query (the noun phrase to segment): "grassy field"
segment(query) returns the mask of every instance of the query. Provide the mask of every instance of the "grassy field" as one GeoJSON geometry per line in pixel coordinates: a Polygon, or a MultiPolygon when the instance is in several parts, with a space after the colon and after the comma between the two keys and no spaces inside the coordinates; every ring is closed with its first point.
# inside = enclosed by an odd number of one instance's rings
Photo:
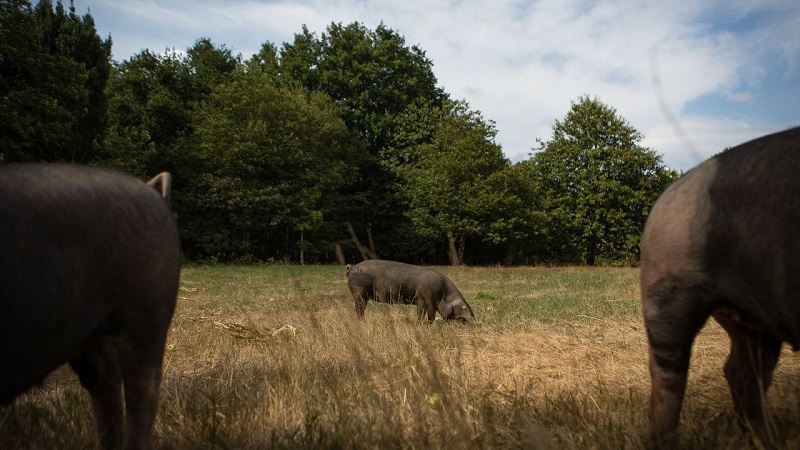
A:
{"type": "MultiPolygon", "coordinates": [[[[178,305],[167,343],[160,409],[156,427],[156,442],[160,448],[190,449],[329,448],[566,448],[643,448],[645,443],[649,389],[646,341],[639,304],[638,268],[439,268],[455,282],[472,306],[478,320],[467,325],[437,321],[432,325],[416,324],[414,306],[370,304],[363,322],[356,319],[341,266],[192,266],[184,268],[178,305]]],[[[61,368],[38,387],[0,410],[0,448],[92,448],[96,442],[89,398],[70,371],[61,368]]],[[[752,445],[735,423],[732,406],[721,369],[727,354],[727,336],[711,322],[697,338],[681,425],[683,448],[740,448],[752,445]]],[[[767,402],[777,446],[800,447],[799,358],[785,347],[767,402]]]]}

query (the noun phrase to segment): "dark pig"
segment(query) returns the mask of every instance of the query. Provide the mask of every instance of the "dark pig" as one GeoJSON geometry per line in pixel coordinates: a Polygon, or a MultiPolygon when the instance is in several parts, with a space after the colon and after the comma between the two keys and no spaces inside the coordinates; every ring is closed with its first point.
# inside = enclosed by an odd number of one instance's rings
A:
{"type": "Polygon", "coordinates": [[[655,440],[674,439],[686,386],[691,348],[695,337],[710,315],[725,329],[731,340],[731,351],[723,370],[741,423],[749,426],[756,438],[764,442],[766,435],[762,405],[783,342],[789,343],[796,350],[800,344],[800,127],[741,144],[707,160],[686,174],[663,193],[652,209],[645,226],[641,246],[641,288],[643,312],[649,343],[652,386],[651,399],[651,437],[655,440]]]}
{"type": "Polygon", "coordinates": [[[180,244],[175,219],[166,202],[169,192],[169,175],[160,175],[149,185],[133,177],[105,169],[74,165],[21,164],[0,167],[0,308],[4,322],[0,329],[0,404],[6,404],[67,361],[91,395],[99,433],[104,448],[149,448],[157,409],[165,339],[176,303],[180,266],[180,244]]]}
{"type": "Polygon", "coordinates": [[[458,319],[463,320],[474,319],[473,311],[452,281],[440,272],[430,269],[398,262],[382,260],[368,260],[352,266],[347,265],[347,275],[348,287],[355,302],[355,310],[359,317],[363,317],[368,300],[386,303],[417,304],[418,320],[423,321],[426,315],[429,321],[434,321],[437,310],[444,320],[458,319]]]}

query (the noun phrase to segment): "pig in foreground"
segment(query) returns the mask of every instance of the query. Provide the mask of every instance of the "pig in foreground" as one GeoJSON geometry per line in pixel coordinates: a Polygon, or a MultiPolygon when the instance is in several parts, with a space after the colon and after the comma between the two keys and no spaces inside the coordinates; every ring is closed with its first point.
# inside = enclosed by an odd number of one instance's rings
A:
{"type": "Polygon", "coordinates": [[[665,191],[653,207],[646,224],[641,243],[641,286],[643,313],[649,339],[651,383],[651,437],[656,440],[674,439],[686,386],[691,348],[695,337],[710,315],[725,329],[731,340],[731,349],[724,371],[740,421],[750,427],[755,438],[763,442],[766,435],[762,402],[778,359],[782,342],[788,342],[796,350],[800,344],[800,127],[745,143],[711,158],[690,171],[665,191]]]}
{"type": "Polygon", "coordinates": [[[169,174],[161,174],[148,184],[130,176],[104,169],[73,165],[22,164],[0,167],[0,307],[4,321],[0,329],[0,404],[7,404],[24,391],[42,381],[51,371],[68,362],[92,397],[99,435],[105,448],[149,448],[158,403],[165,338],[176,302],[180,265],[179,237],[174,217],[165,200],[169,192],[169,174]]]}
{"type": "Polygon", "coordinates": [[[386,303],[417,304],[418,320],[423,321],[426,315],[429,321],[434,321],[437,310],[444,320],[458,319],[463,320],[474,319],[473,311],[453,282],[440,272],[430,269],[398,262],[382,260],[368,260],[352,266],[347,265],[347,275],[348,287],[355,302],[355,310],[359,317],[363,317],[368,300],[386,303]]]}

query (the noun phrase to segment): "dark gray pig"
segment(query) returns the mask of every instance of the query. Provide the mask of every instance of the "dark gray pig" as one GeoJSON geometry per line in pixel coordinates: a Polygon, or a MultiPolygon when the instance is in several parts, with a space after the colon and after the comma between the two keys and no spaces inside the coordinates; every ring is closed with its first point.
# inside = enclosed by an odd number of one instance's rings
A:
{"type": "Polygon", "coordinates": [[[179,238],[174,216],[167,204],[169,175],[160,175],[149,185],[133,177],[105,169],[73,165],[22,164],[0,167],[0,308],[4,322],[0,330],[0,404],[6,404],[67,361],[92,397],[99,435],[105,448],[149,448],[159,395],[165,339],[176,303],[180,266],[179,238]]]}
{"type": "Polygon", "coordinates": [[[430,269],[398,262],[382,260],[368,260],[352,266],[347,265],[347,275],[348,287],[355,302],[355,310],[359,317],[363,317],[368,300],[386,303],[417,304],[418,320],[423,321],[426,315],[429,321],[434,321],[437,310],[444,320],[460,319],[461,320],[474,319],[473,311],[453,282],[440,272],[430,269]]]}
{"type": "Polygon", "coordinates": [[[731,340],[731,349],[724,371],[740,421],[748,425],[756,438],[764,442],[766,436],[761,399],[770,384],[782,342],[788,342],[796,350],[800,344],[800,127],[745,143],[709,159],[690,171],[665,191],[653,207],[645,226],[641,246],[641,289],[643,313],[650,347],[651,397],[651,439],[674,440],[686,386],[691,349],[695,336],[711,315],[725,329],[731,340]]]}

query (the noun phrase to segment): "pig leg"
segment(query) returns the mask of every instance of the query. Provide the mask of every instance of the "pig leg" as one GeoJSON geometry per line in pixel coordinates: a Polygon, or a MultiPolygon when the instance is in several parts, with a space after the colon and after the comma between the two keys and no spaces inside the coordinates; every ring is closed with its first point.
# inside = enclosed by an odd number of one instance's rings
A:
{"type": "Polygon", "coordinates": [[[669,280],[662,280],[647,288],[643,287],[643,309],[649,344],[650,356],[651,392],[651,440],[669,440],[675,438],[674,431],[678,426],[680,412],[684,398],[692,344],[695,337],[711,313],[705,301],[709,294],[701,288],[681,285],[686,283],[679,279],[669,280]]]}
{"type": "Polygon", "coordinates": [[[367,300],[363,297],[359,297],[354,299],[355,307],[355,311],[357,315],[359,318],[363,318],[367,304],[367,300]]]}
{"type": "Polygon", "coordinates": [[[426,314],[426,310],[424,302],[421,298],[417,297],[415,301],[417,310],[417,316],[418,322],[423,322],[425,318],[426,314]]]}
{"type": "Polygon", "coordinates": [[[762,332],[755,331],[745,326],[738,320],[738,316],[725,313],[721,314],[715,312],[714,318],[727,332],[731,340],[731,348],[729,357],[724,367],[724,373],[730,389],[737,415],[742,425],[749,426],[754,437],[766,445],[768,435],[763,416],[763,397],[772,381],[772,375],[780,354],[781,341],[768,337],[762,332]]]}
{"type": "Polygon", "coordinates": [[[435,320],[437,310],[435,304],[432,302],[427,302],[426,305],[426,313],[429,323],[433,323],[435,320]]]}
{"type": "Polygon", "coordinates": [[[98,431],[104,448],[108,449],[119,448],[123,441],[124,432],[123,427],[122,382],[119,366],[114,349],[108,338],[96,337],[91,339],[79,358],[70,361],[70,365],[78,376],[81,384],[91,394],[98,431]]]}
{"type": "Polygon", "coordinates": [[[126,419],[126,427],[128,431],[126,443],[126,448],[146,449],[151,447],[151,437],[156,416],[159,398],[159,391],[162,375],[162,367],[164,344],[166,332],[159,333],[146,328],[142,330],[153,335],[130,337],[121,341],[117,348],[123,378],[125,385],[126,419]]]}
{"type": "Polygon", "coordinates": [[[417,307],[417,311],[418,321],[421,322],[425,321],[426,315],[429,323],[433,322],[435,320],[436,308],[433,302],[424,299],[418,296],[416,301],[417,307]]]}
{"type": "Polygon", "coordinates": [[[363,318],[365,310],[367,305],[368,299],[368,293],[367,288],[358,286],[358,285],[349,283],[348,287],[353,298],[356,315],[360,318],[363,318]]]}
{"type": "Polygon", "coordinates": [[[355,312],[359,318],[363,318],[368,301],[368,298],[366,290],[363,289],[359,290],[355,290],[352,294],[354,301],[355,312]]]}

